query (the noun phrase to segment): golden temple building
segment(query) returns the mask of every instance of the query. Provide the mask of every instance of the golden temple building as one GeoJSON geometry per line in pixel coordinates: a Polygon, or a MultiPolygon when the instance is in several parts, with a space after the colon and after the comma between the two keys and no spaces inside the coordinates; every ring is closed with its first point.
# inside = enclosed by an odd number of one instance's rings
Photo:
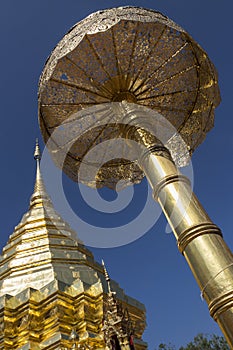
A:
{"type": "Polygon", "coordinates": [[[100,264],[95,261],[91,252],[77,239],[77,235],[56,211],[46,191],[40,171],[40,150],[37,142],[34,157],[37,163],[36,177],[35,184],[28,211],[24,214],[20,222],[15,228],[2,252],[0,277],[0,349],[12,350],[17,349],[25,350],[30,349],[58,350],[75,349],[106,349],[142,350],[148,347],[142,339],[142,335],[145,328],[145,308],[143,304],[125,294],[116,282],[110,279],[104,264],[100,264]]]}

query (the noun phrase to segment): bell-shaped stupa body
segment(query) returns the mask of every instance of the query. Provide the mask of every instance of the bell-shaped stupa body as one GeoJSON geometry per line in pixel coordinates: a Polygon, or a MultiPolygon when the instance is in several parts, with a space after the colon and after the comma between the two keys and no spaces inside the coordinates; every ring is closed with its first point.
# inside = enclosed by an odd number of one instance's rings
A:
{"type": "MultiPolygon", "coordinates": [[[[17,349],[49,349],[107,349],[105,336],[106,330],[103,329],[104,313],[108,292],[108,282],[105,277],[103,267],[95,261],[91,252],[77,239],[77,235],[55,210],[45,188],[40,170],[40,151],[37,143],[35,154],[37,169],[34,191],[31,197],[29,209],[15,229],[2,253],[0,269],[0,349],[10,350],[17,349]]],[[[126,295],[116,282],[111,281],[111,285],[119,302],[129,313],[132,322],[134,334],[134,346],[136,350],[146,349],[146,345],[141,339],[145,326],[145,308],[141,303],[126,295]]]]}

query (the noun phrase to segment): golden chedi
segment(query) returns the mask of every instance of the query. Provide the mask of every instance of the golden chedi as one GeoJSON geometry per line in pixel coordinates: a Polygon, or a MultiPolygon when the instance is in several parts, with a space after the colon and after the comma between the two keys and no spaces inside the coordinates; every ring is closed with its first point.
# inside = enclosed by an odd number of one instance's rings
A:
{"type": "Polygon", "coordinates": [[[23,350],[30,349],[34,350],[39,349],[110,349],[106,344],[116,343],[119,349],[130,349],[131,335],[134,335],[134,349],[139,350],[146,349],[146,344],[142,341],[141,337],[145,327],[145,309],[143,305],[134,299],[126,295],[117,283],[106,277],[106,269],[94,260],[92,253],[77,239],[77,235],[55,210],[45,188],[40,170],[40,151],[37,143],[35,154],[37,167],[34,191],[31,197],[29,209],[16,227],[2,253],[0,277],[0,320],[1,324],[0,333],[0,349],[8,350],[19,349],[23,350]],[[110,317],[112,301],[119,311],[124,310],[118,316],[118,325],[114,328],[110,317]],[[109,288],[111,282],[111,291],[109,288]]]}

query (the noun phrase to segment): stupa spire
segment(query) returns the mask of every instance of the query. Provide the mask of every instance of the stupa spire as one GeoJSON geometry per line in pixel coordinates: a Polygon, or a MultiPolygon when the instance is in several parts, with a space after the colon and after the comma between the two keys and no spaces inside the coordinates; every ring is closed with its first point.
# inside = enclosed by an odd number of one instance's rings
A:
{"type": "Polygon", "coordinates": [[[31,197],[30,203],[30,207],[34,206],[35,205],[40,205],[42,204],[44,200],[49,201],[50,201],[48,194],[47,194],[45,186],[43,180],[40,168],[41,154],[38,138],[37,137],[36,141],[34,153],[34,158],[36,161],[36,175],[34,189],[33,193],[31,197]]]}

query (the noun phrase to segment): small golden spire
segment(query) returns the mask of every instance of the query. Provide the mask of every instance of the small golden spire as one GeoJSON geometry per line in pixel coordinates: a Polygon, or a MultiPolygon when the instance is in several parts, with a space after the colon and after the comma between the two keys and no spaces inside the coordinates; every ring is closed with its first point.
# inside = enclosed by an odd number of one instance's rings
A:
{"type": "Polygon", "coordinates": [[[133,345],[133,329],[128,310],[116,299],[115,292],[112,292],[110,284],[110,278],[109,276],[103,260],[102,259],[102,264],[104,272],[104,275],[108,285],[108,292],[107,297],[104,302],[104,306],[103,325],[102,329],[106,345],[106,349],[112,349],[112,346],[116,346],[118,343],[121,349],[136,349],[133,345]]]}
{"type": "Polygon", "coordinates": [[[104,270],[104,274],[107,284],[108,289],[108,293],[109,293],[113,294],[112,293],[110,282],[110,278],[108,274],[107,270],[105,266],[104,260],[102,258],[102,265],[104,270]]]}

